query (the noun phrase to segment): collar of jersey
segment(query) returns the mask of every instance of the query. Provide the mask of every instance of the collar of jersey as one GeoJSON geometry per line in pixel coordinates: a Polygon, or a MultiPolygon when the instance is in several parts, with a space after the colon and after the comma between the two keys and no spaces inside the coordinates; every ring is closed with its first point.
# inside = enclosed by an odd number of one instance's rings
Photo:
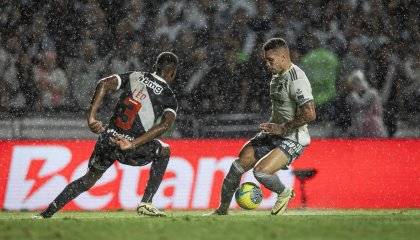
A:
{"type": "Polygon", "coordinates": [[[290,68],[281,74],[278,73],[274,75],[275,78],[280,77],[282,77],[291,70],[294,66],[294,64],[292,63],[290,68]]]}
{"type": "Polygon", "coordinates": [[[161,77],[156,74],[156,72],[155,72],[151,74],[153,75],[152,76],[159,80],[160,81],[164,82],[165,83],[167,82],[161,77]]]}

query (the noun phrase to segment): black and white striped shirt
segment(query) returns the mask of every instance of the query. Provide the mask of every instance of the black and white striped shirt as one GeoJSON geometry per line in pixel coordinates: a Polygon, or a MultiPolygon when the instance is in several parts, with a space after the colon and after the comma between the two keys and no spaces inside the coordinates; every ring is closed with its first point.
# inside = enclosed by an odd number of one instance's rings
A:
{"type": "Polygon", "coordinates": [[[174,93],[165,80],[154,73],[136,71],[122,74],[116,74],[118,81],[118,85],[117,89],[123,89],[113,115],[110,120],[109,128],[115,129],[118,133],[133,137],[137,137],[147,131],[154,126],[157,120],[162,116],[164,112],[171,112],[176,115],[178,106],[174,93]]]}

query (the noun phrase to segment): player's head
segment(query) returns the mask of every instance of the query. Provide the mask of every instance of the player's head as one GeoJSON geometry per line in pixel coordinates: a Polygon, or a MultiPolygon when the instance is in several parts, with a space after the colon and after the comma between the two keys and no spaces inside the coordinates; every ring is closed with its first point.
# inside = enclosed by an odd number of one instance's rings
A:
{"type": "Polygon", "coordinates": [[[280,73],[285,71],[289,68],[291,63],[290,59],[290,55],[288,46],[285,40],[281,38],[273,38],[269,40],[263,45],[264,59],[269,70],[273,73],[280,73]]]}
{"type": "Polygon", "coordinates": [[[176,75],[178,62],[178,58],[174,53],[170,52],[163,52],[158,55],[155,65],[156,70],[155,68],[157,74],[161,76],[166,80],[168,81],[172,81],[174,80],[176,75]]]}

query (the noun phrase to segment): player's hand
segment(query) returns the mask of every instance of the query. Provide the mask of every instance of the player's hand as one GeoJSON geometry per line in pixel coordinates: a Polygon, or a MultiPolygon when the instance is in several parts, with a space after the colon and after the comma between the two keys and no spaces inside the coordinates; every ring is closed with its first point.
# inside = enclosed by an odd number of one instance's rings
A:
{"type": "Polygon", "coordinates": [[[260,124],[260,129],[264,132],[271,135],[277,135],[281,136],[285,134],[286,132],[285,124],[266,123],[261,123],[263,124],[260,124]]]}
{"type": "Polygon", "coordinates": [[[94,119],[95,120],[90,120],[88,121],[88,125],[91,131],[94,133],[98,134],[104,131],[105,131],[105,129],[101,121],[96,120],[94,119]]]}
{"type": "Polygon", "coordinates": [[[118,145],[120,149],[124,151],[125,150],[133,149],[135,147],[133,143],[130,141],[124,138],[117,136],[113,137],[111,137],[110,140],[117,145],[118,145]]]}

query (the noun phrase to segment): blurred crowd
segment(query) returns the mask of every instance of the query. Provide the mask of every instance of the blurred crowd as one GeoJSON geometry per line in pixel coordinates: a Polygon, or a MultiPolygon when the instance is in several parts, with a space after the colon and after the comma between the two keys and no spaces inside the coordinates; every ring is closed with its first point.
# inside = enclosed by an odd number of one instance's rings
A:
{"type": "Polygon", "coordinates": [[[293,61],[305,70],[311,82],[318,111],[318,121],[333,121],[343,136],[393,136],[400,120],[414,121],[420,110],[420,54],[419,3],[414,0],[346,0],[342,1],[312,0],[287,1],[283,0],[157,0],[153,1],[127,0],[57,0],[51,1],[5,0],[0,2],[0,113],[44,112],[51,111],[83,112],[89,105],[97,80],[110,74],[138,70],[153,71],[153,62],[160,51],[172,51],[178,55],[181,62],[174,88],[178,99],[180,114],[201,118],[209,114],[242,113],[266,113],[270,111],[269,88],[270,75],[266,70],[261,57],[261,46],[270,37],[283,37],[289,42],[293,61]]]}

